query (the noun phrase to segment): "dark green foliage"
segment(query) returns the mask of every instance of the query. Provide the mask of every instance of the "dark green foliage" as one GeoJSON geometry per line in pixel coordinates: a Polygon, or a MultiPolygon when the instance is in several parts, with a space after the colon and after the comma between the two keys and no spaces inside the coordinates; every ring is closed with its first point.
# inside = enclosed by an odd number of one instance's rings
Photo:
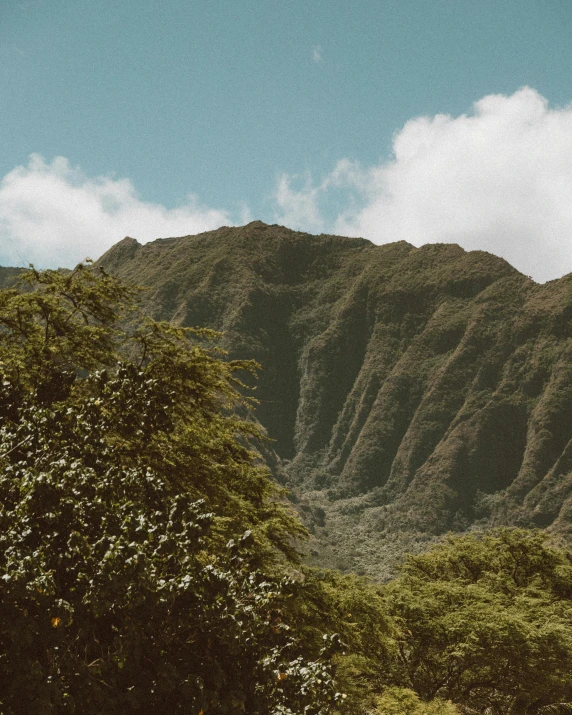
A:
{"type": "Polygon", "coordinates": [[[301,586],[291,576],[294,540],[305,533],[296,518],[279,500],[280,493],[247,444],[258,431],[251,421],[237,417],[232,408],[248,404],[238,391],[237,371],[253,370],[253,363],[223,361],[217,351],[199,346],[197,339],[213,337],[146,320],[128,334],[118,329],[118,321],[132,290],[106,275],[81,267],[69,275],[28,273],[29,290],[0,293],[0,342],[2,394],[0,413],[0,701],[3,713],[157,713],[180,712],[326,715],[337,701],[331,659],[337,641],[314,631],[302,644],[288,625],[300,620],[291,612],[301,586]]]}
{"type": "Polygon", "coordinates": [[[2,580],[1,676],[0,699],[6,711],[27,713],[46,712],[189,712],[282,712],[278,706],[310,706],[307,712],[320,712],[331,676],[324,663],[296,661],[297,648],[277,619],[295,583],[259,571],[251,531],[214,553],[210,537],[214,514],[205,512],[205,502],[192,502],[188,495],[176,495],[163,479],[149,471],[121,467],[111,449],[89,450],[87,460],[80,457],[82,443],[102,444],[106,425],[96,397],[69,415],[78,425],[55,449],[54,440],[62,417],[57,411],[39,410],[22,414],[17,435],[5,434],[1,448],[9,451],[25,432],[30,437],[25,454],[4,470],[0,483],[0,544],[2,580]],[[307,697],[285,693],[276,673],[283,672],[308,690],[307,697]],[[305,677],[314,671],[325,676],[321,688],[305,677]]]}
{"type": "Polygon", "coordinates": [[[334,571],[304,569],[305,580],[296,603],[295,615],[296,621],[295,630],[302,641],[312,643],[320,632],[331,630],[333,624],[343,644],[343,651],[335,655],[336,677],[339,689],[346,695],[344,714],[351,715],[363,713],[365,707],[373,703],[373,694],[379,691],[385,681],[383,677],[389,669],[391,624],[387,616],[387,608],[383,598],[380,586],[353,575],[342,575],[334,571]]]}

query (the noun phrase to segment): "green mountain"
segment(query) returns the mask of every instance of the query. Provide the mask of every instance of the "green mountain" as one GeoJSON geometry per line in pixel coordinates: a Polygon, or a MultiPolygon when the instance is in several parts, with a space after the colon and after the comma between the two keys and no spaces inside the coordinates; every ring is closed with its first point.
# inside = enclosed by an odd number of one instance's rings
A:
{"type": "Polygon", "coordinates": [[[0,267],[0,289],[4,289],[12,287],[17,281],[18,277],[23,269],[18,268],[4,267],[0,267]]]}
{"type": "Polygon", "coordinates": [[[405,242],[377,246],[366,240],[294,232],[283,227],[255,222],[239,228],[226,227],[196,236],[162,239],[143,245],[126,237],[99,260],[108,271],[149,288],[143,299],[149,314],[187,326],[208,326],[224,332],[223,346],[235,357],[254,357],[263,367],[257,384],[258,418],[273,439],[277,458],[274,465],[277,477],[291,485],[316,539],[311,555],[321,563],[384,577],[402,550],[416,550],[446,531],[505,524],[546,527],[565,537],[572,533],[572,275],[540,286],[499,258],[481,251],[466,252],[457,245],[435,244],[416,248],[405,242]]]}

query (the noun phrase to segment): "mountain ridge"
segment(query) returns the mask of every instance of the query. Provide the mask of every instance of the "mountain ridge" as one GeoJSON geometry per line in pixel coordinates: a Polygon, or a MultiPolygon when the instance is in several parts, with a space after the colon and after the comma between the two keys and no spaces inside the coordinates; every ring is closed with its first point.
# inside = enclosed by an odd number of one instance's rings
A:
{"type": "Polygon", "coordinates": [[[153,316],[182,324],[209,326],[224,332],[223,346],[235,357],[253,357],[263,365],[256,394],[260,400],[257,416],[273,438],[280,460],[280,474],[299,495],[317,539],[316,559],[374,574],[405,544],[409,548],[446,532],[507,523],[550,528],[566,537],[570,531],[569,441],[572,436],[572,390],[568,381],[572,332],[572,275],[540,286],[500,258],[482,251],[466,251],[454,244],[431,244],[418,248],[404,242],[378,246],[366,240],[325,235],[316,236],[255,222],[240,228],[225,227],[196,236],[164,239],[142,245],[125,238],[99,260],[106,269],[149,288],[144,304],[153,316]]]}
{"type": "Polygon", "coordinates": [[[492,253],[465,250],[454,244],[430,244],[417,248],[405,242],[377,245],[363,239],[295,232],[280,226],[254,222],[242,227],[225,227],[193,236],[160,239],[143,245],[127,236],[97,261],[110,272],[146,287],[142,303],[150,316],[187,326],[207,326],[223,332],[222,346],[235,358],[254,358],[263,366],[257,384],[257,417],[274,441],[276,456],[270,459],[277,478],[288,484],[315,537],[311,557],[318,563],[386,578],[404,550],[416,551],[446,532],[505,525],[545,527],[565,539],[572,537],[572,274],[540,286],[492,253]]]}

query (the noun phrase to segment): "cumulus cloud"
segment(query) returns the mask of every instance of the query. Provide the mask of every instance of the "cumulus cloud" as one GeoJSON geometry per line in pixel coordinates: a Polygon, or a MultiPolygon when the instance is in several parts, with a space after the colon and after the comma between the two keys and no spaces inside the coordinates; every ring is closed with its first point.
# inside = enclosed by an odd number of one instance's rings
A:
{"type": "Polygon", "coordinates": [[[289,225],[336,232],[343,235],[364,236],[377,243],[404,240],[418,246],[425,243],[456,242],[468,250],[481,249],[500,255],[520,270],[540,281],[556,278],[572,271],[572,106],[550,109],[546,100],[533,89],[525,87],[510,96],[489,95],[475,103],[471,113],[459,116],[439,115],[412,119],[394,136],[392,157],[376,166],[366,167],[344,159],[318,184],[308,178],[296,189],[296,177],[281,176],[276,194],[277,216],[289,225]],[[334,190],[341,197],[334,215],[327,208],[334,190]]]}
{"type": "MultiPolygon", "coordinates": [[[[411,119],[394,137],[392,156],[369,168],[344,158],[318,182],[308,174],[279,176],[273,198],[276,222],[313,232],[331,232],[368,238],[379,244],[403,239],[418,246],[430,242],[455,242],[469,250],[482,249],[504,257],[518,269],[542,282],[572,271],[572,105],[553,109],[535,90],[526,87],[510,96],[490,95],[475,103],[470,113],[459,116],[441,115],[411,119]]],[[[227,211],[204,207],[191,195],[184,205],[172,209],[140,199],[129,179],[87,176],[61,156],[49,162],[33,154],[27,166],[16,167],[0,181],[0,265],[70,266],[88,256],[96,258],[127,234],[143,242],[160,237],[192,234],[234,223],[227,211]]],[[[238,218],[244,224],[253,218],[246,206],[238,218]]]]}
{"type": "Polygon", "coordinates": [[[311,177],[308,172],[303,179],[302,186],[298,189],[293,185],[299,182],[301,177],[282,174],[278,179],[276,190],[274,197],[278,210],[276,217],[279,223],[293,227],[315,232],[323,230],[324,219],[318,206],[321,194],[326,190],[328,179],[317,186],[313,186],[311,177]]]}
{"type": "Polygon", "coordinates": [[[337,164],[332,172],[325,176],[320,183],[315,184],[309,171],[301,175],[282,174],[278,177],[273,198],[275,203],[275,218],[279,223],[312,232],[332,230],[332,221],[326,218],[325,204],[329,203],[339,208],[342,204],[346,207],[343,215],[339,215],[336,224],[342,221],[344,216],[357,211],[363,204],[363,198],[368,192],[369,183],[368,172],[363,170],[358,163],[343,158],[337,164]]]}
{"type": "Polygon", "coordinates": [[[32,155],[27,166],[18,166],[0,181],[0,265],[26,265],[31,262],[40,267],[72,266],[87,257],[96,258],[124,236],[129,235],[143,242],[162,237],[194,234],[232,223],[226,211],[202,207],[195,196],[190,196],[184,205],[169,210],[160,204],[141,201],[130,180],[105,177],[89,178],[78,169],[71,167],[66,158],[58,157],[48,164],[40,155],[32,155]]]}

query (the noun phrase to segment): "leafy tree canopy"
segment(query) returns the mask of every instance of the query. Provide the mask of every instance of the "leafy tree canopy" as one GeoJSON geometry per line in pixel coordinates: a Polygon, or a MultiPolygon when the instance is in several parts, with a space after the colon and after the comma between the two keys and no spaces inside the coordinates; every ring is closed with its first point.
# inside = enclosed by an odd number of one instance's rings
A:
{"type": "Polygon", "coordinates": [[[289,627],[289,608],[301,586],[291,572],[297,556],[292,544],[305,533],[249,447],[249,439],[259,435],[253,423],[235,411],[249,406],[237,374],[257,367],[249,362],[226,361],[218,350],[198,343],[216,337],[208,331],[192,331],[126,315],[134,291],[105,274],[80,265],[73,273],[29,272],[24,289],[0,291],[0,611],[0,703],[5,713],[225,713],[326,714],[341,697],[333,685],[331,657],[338,639],[316,633],[301,646],[289,627]]]}
{"type": "Polygon", "coordinates": [[[472,535],[449,539],[428,553],[408,558],[401,576],[387,586],[387,603],[397,626],[393,682],[410,688],[427,700],[438,696],[463,706],[470,712],[498,714],[514,713],[572,712],[572,684],[570,677],[572,666],[572,554],[550,546],[545,532],[505,529],[485,535],[472,535]]]}

